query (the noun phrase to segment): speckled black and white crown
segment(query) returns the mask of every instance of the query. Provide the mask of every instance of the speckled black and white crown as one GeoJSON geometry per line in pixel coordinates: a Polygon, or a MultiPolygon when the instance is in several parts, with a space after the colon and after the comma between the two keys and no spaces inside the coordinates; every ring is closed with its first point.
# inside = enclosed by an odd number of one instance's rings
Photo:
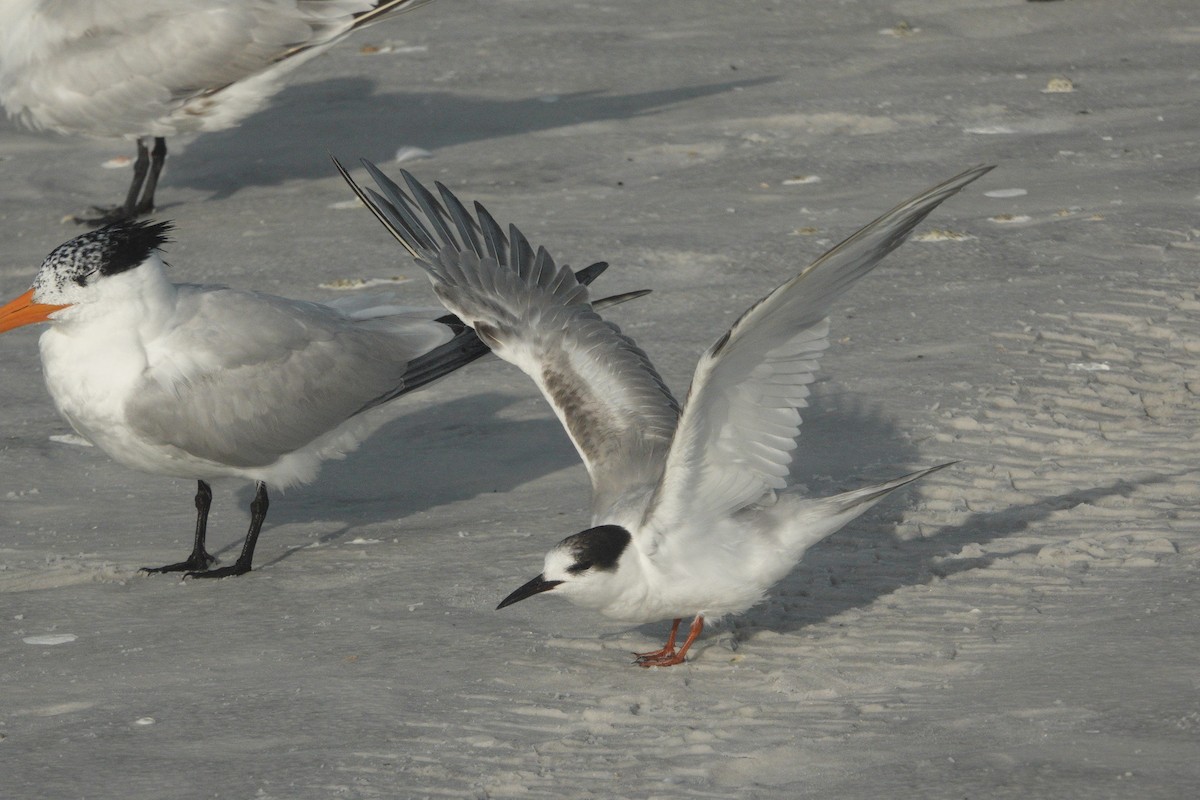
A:
{"type": "Polygon", "coordinates": [[[62,289],[67,282],[73,282],[81,286],[86,286],[94,275],[106,276],[117,274],[138,266],[169,240],[170,222],[120,221],[78,236],[55,248],[45,259],[34,283],[35,290],[48,282],[47,288],[62,289]]]}

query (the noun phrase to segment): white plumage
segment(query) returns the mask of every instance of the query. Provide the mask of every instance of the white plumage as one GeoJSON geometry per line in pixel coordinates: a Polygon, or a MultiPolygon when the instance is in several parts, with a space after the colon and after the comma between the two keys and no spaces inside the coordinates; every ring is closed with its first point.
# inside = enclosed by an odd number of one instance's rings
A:
{"type": "Polygon", "coordinates": [[[709,617],[744,611],[793,568],[808,547],[842,527],[891,492],[947,464],[830,497],[811,500],[783,490],[810,385],[827,344],[829,307],[840,295],[906,239],[916,225],[938,205],[992,168],[978,166],[915,196],[857,232],[750,308],[700,359],[685,406],[681,408],[638,346],[598,315],[581,287],[542,250],[507,259],[494,257],[499,228],[477,204],[478,225],[449,191],[439,184],[440,201],[405,171],[408,195],[368,163],[381,192],[357,190],[385,225],[404,241],[431,278],[437,294],[493,351],[531,376],[555,410],[587,466],[593,485],[592,527],[564,540],[546,555],[543,572],[504,599],[500,608],[549,589],[615,618],[639,622],[675,619],[666,647],[638,657],[643,667],[679,664],[709,617]],[[674,640],[682,617],[695,616],[687,641],[677,650],[674,640]]]}
{"type": "Polygon", "coordinates": [[[5,0],[0,6],[0,102],[12,118],[31,129],[98,137],[122,137],[137,140],[138,155],[133,182],[125,203],[103,218],[107,222],[152,211],[155,186],[166,152],[164,137],[185,133],[223,130],[259,109],[280,87],[288,73],[357,29],[431,0],[109,0],[5,0]]]}
{"type": "Polygon", "coordinates": [[[39,340],[44,376],[55,405],[76,431],[121,463],[149,473],[197,479],[198,532],[190,558],[152,571],[188,571],[212,578],[248,572],[267,503],[266,484],[283,487],[312,480],[322,460],[344,456],[388,418],[377,407],[445,375],[488,351],[458,320],[423,309],[400,309],[383,297],[329,306],[218,286],[171,283],[159,253],[168,225],[123,221],[90,232],[61,245],[46,258],[29,291],[0,309],[0,332],[40,321],[51,324],[39,340]],[[236,477],[258,483],[251,528],[236,565],[201,573],[212,561],[204,545],[211,479],[236,477]]]}

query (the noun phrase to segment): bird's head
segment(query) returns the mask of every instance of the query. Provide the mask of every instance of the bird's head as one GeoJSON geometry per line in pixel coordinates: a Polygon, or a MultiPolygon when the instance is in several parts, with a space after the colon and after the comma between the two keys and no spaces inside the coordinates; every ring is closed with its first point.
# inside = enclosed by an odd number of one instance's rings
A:
{"type": "Polygon", "coordinates": [[[589,529],[566,538],[546,554],[543,572],[510,594],[498,605],[497,610],[537,594],[553,590],[563,595],[576,604],[591,607],[602,607],[611,602],[613,593],[618,590],[618,568],[623,554],[630,550],[631,536],[628,530],[618,525],[605,525],[589,529]]]}
{"type": "Polygon", "coordinates": [[[55,248],[42,263],[30,290],[0,308],[0,332],[31,324],[52,320],[55,313],[70,307],[96,302],[106,295],[105,288],[115,277],[127,274],[153,258],[157,261],[157,252],[166,241],[171,222],[120,221],[81,235],[55,248]]]}

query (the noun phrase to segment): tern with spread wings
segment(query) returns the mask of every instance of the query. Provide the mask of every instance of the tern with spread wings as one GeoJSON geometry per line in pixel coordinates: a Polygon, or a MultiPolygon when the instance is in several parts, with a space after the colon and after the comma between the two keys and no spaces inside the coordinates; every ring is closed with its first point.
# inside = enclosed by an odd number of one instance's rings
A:
{"type": "Polygon", "coordinates": [[[794,567],[805,551],[897,489],[948,465],[943,464],[829,497],[806,498],[784,490],[806,400],[828,338],[830,305],[901,243],[934,208],[991,169],[988,165],[970,169],[913,197],[855,233],[747,310],[700,358],[685,405],[680,406],[639,346],[596,313],[585,289],[543,249],[516,248],[507,264],[495,254],[500,228],[477,203],[478,225],[453,194],[438,183],[439,198],[402,170],[407,192],[367,163],[380,191],[355,189],[381,220],[412,251],[446,307],[468,324],[496,354],[527,372],[548,399],[585,463],[593,484],[592,527],[566,538],[547,553],[541,573],[506,597],[497,608],[549,591],[611,617],[636,622],[674,619],[669,639],[661,650],[637,655],[643,667],[681,664],[707,619],[747,610],[794,567]],[[694,619],[683,646],[674,644],[683,617],[694,619]]]}

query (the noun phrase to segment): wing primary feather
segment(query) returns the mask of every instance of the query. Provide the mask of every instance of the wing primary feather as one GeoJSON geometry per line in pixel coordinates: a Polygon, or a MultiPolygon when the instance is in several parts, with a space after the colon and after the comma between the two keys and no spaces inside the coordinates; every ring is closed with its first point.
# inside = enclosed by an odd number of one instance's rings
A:
{"type": "MultiPolygon", "coordinates": [[[[490,352],[490,348],[468,327],[456,315],[447,314],[434,320],[452,329],[455,334],[451,340],[410,361],[395,388],[364,405],[355,414],[367,411],[431,383],[490,352]]],[[[615,305],[649,294],[651,290],[639,290],[613,296],[597,301],[597,305],[604,307],[615,305]]],[[[577,272],[576,278],[584,285],[589,284],[604,271],[605,264],[599,262],[577,272]]]]}
{"type": "Polygon", "coordinates": [[[780,488],[800,432],[801,414],[822,352],[828,346],[829,310],[833,302],[898,246],[940,204],[993,168],[978,165],[911,197],[845,239],[745,311],[700,359],[660,482],[645,515],[666,529],[677,514],[712,516],[731,513],[759,500],[767,491],[780,488]]]}
{"type": "Polygon", "coordinates": [[[831,249],[740,315],[729,331],[707,355],[716,356],[740,338],[764,330],[763,319],[781,315],[789,318],[787,324],[794,329],[820,323],[833,301],[907,239],[915,227],[943,202],[972,182],[993,169],[994,165],[981,165],[969,169],[903,202],[866,225],[831,249]],[[795,290],[800,283],[804,285],[804,291],[795,290]]]}
{"type": "Polygon", "coordinates": [[[507,258],[509,247],[509,242],[502,229],[492,216],[482,204],[476,201],[474,205],[488,251],[488,255],[499,264],[503,266],[507,265],[507,258]]]}
{"type": "Polygon", "coordinates": [[[398,185],[384,174],[375,164],[365,159],[360,159],[360,161],[391,203],[399,207],[409,208],[412,202],[398,185]]]}
{"type": "Polygon", "coordinates": [[[604,272],[608,265],[604,262],[598,262],[575,273],[576,279],[582,284],[587,285],[591,283],[604,272]]]}
{"type": "Polygon", "coordinates": [[[575,277],[578,282],[586,285],[591,283],[597,277],[605,271],[609,266],[608,262],[596,262],[575,272],[575,277]]]}
{"type": "Polygon", "coordinates": [[[533,250],[525,237],[515,225],[509,224],[509,232],[511,269],[524,278],[528,273],[529,266],[534,256],[533,250]]]}
{"type": "Polygon", "coordinates": [[[451,340],[410,361],[395,388],[367,404],[356,413],[361,413],[427,385],[488,354],[490,350],[471,329],[467,328],[454,336],[451,340]]]}
{"type": "MultiPolygon", "coordinates": [[[[573,291],[578,288],[578,282],[570,270],[562,269],[555,275],[553,279],[546,288],[555,296],[561,298],[565,305],[570,305],[579,300],[571,295],[573,291]]],[[[585,291],[583,296],[585,300],[587,295],[585,291]]]]}
{"type": "Polygon", "coordinates": [[[397,220],[385,212],[384,208],[372,197],[382,199],[373,190],[365,190],[357,184],[337,158],[331,155],[331,159],[340,174],[360,201],[407,251],[414,258],[419,258],[419,254],[397,225],[397,220]],[[367,196],[369,191],[371,196],[367,196]]]}
{"type": "Polygon", "coordinates": [[[882,241],[872,247],[873,258],[864,261],[858,270],[847,270],[842,277],[842,283],[848,285],[870,269],[873,265],[900,246],[926,217],[943,202],[975,180],[994,169],[996,165],[977,165],[899,204],[863,227],[818,258],[791,281],[793,283],[819,269],[822,264],[832,260],[855,245],[876,235],[883,235],[882,241]]]}
{"type": "Polygon", "coordinates": [[[366,190],[386,208],[390,208],[397,218],[403,220],[405,227],[414,238],[409,242],[430,253],[435,252],[439,249],[434,239],[416,215],[412,202],[395,183],[389,179],[370,162],[363,159],[363,164],[384,194],[382,198],[372,190],[366,190]]]}
{"type": "MultiPolygon", "coordinates": [[[[594,311],[645,295],[640,291],[607,297],[590,306],[586,284],[608,266],[601,261],[575,273],[557,263],[546,248],[534,248],[516,225],[500,225],[479,202],[472,204],[477,227],[461,202],[439,183],[432,193],[404,170],[397,178],[403,193],[375,168],[370,173],[395,210],[384,218],[411,242],[407,229],[418,219],[421,230],[441,242],[437,247],[422,248],[420,260],[432,277],[435,291],[446,307],[475,329],[478,339],[531,376],[554,407],[593,476],[593,510],[608,508],[629,491],[647,492],[658,479],[679,412],[678,405],[642,350],[594,311]]],[[[426,360],[409,376],[423,379],[437,374],[439,361],[426,360]]]]}
{"type": "Polygon", "coordinates": [[[592,307],[596,310],[602,310],[650,294],[652,290],[644,289],[642,290],[637,290],[610,296],[592,301],[592,307]]]}
{"type": "Polygon", "coordinates": [[[372,189],[366,189],[377,217],[382,215],[388,219],[394,235],[398,236],[413,256],[419,260],[429,257],[431,253],[436,251],[436,245],[428,233],[408,209],[390,202],[372,189]]]}
{"type": "Polygon", "coordinates": [[[437,252],[440,248],[432,235],[421,221],[414,207],[416,203],[404,193],[402,189],[385,175],[372,163],[364,159],[362,162],[372,177],[383,192],[386,202],[393,210],[415,233],[420,234],[417,238],[423,248],[431,253],[437,252]]]}
{"type": "Polygon", "coordinates": [[[480,258],[484,257],[484,252],[479,240],[479,227],[456,196],[445,186],[440,182],[435,182],[444,205],[448,210],[463,242],[480,258]]]}
{"type": "Polygon", "coordinates": [[[447,213],[430,191],[409,172],[402,169],[401,174],[425,217],[433,226],[446,247],[459,251],[463,249],[457,241],[445,220],[447,213]]]}
{"type": "Polygon", "coordinates": [[[531,282],[539,286],[544,286],[552,280],[555,275],[557,269],[552,257],[544,246],[539,246],[535,258],[532,269],[531,282]]]}

